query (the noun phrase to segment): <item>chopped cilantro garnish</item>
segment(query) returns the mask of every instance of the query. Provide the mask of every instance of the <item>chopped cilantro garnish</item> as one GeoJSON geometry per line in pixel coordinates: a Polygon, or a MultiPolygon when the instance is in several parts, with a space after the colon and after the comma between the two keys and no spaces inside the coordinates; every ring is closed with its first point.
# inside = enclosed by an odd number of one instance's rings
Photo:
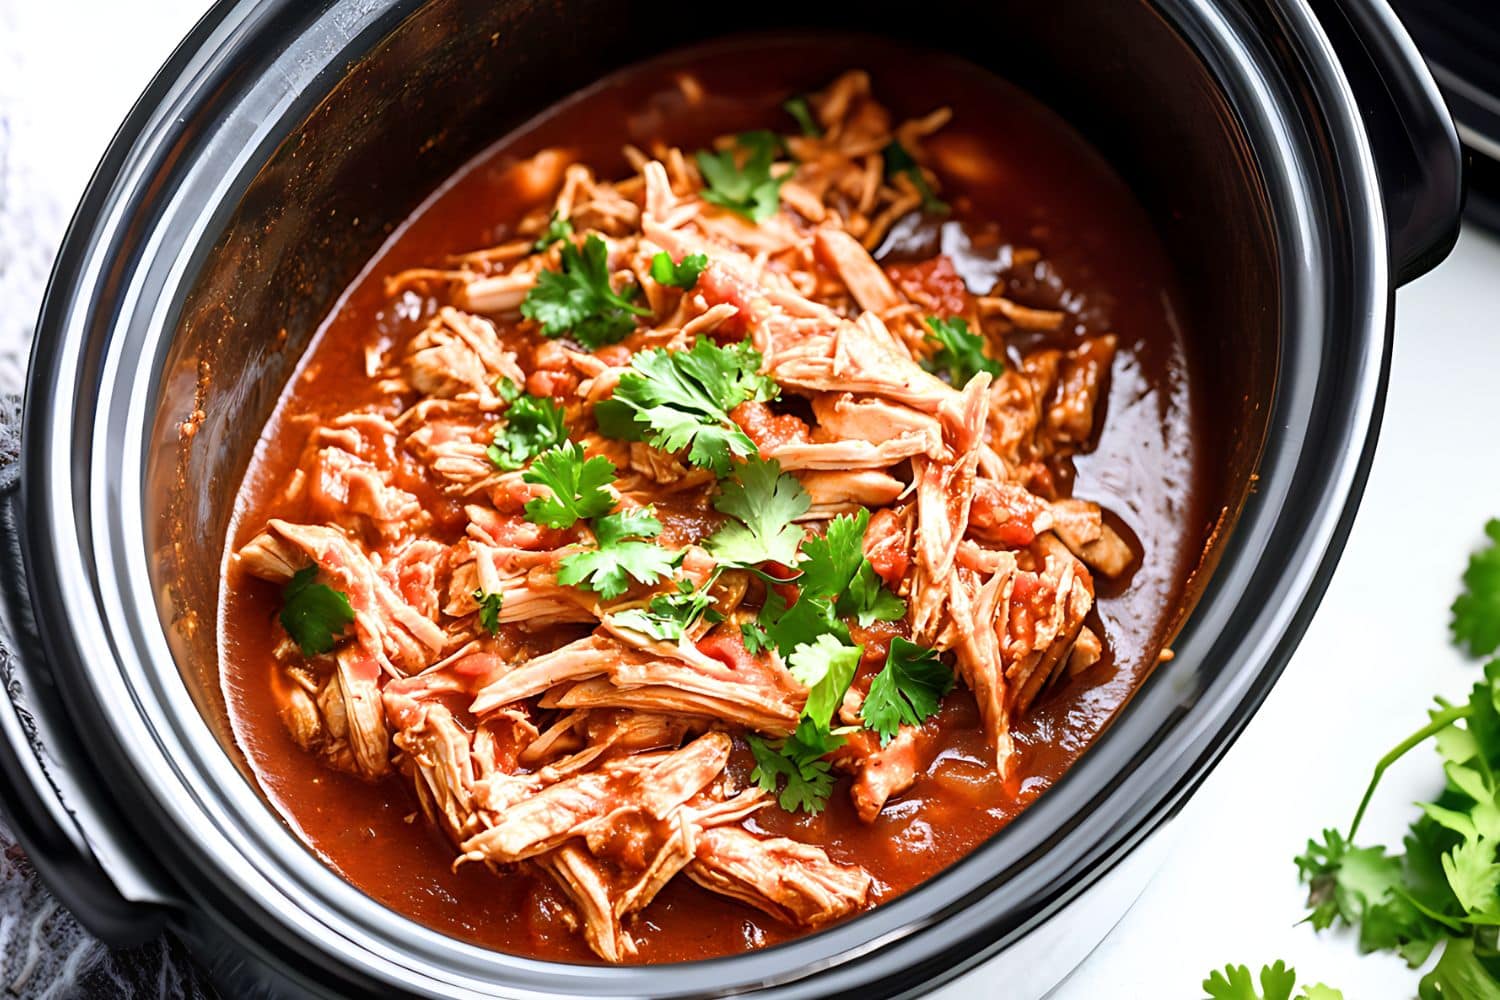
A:
{"type": "Polygon", "coordinates": [[[794,678],[810,690],[802,715],[819,727],[827,728],[853,678],[864,647],[847,645],[832,635],[823,634],[813,642],[797,646],[787,660],[788,669],[794,678]]]}
{"type": "Polygon", "coordinates": [[[729,474],[732,456],[744,457],[756,453],[755,445],[729,417],[729,411],[746,401],[774,399],[778,389],[773,381],[757,373],[762,359],[747,341],[722,348],[705,338],[698,340],[690,350],[673,352],[657,349],[636,352],[629,367],[621,373],[612,398],[596,405],[595,414],[601,433],[617,438],[644,439],[653,447],[669,452],[686,450],[689,463],[711,469],[720,477],[729,474]]]}
{"type": "Polygon", "coordinates": [[[281,624],[298,645],[304,656],[313,656],[329,652],[345,630],[354,620],[354,613],[347,595],[324,584],[315,582],[318,572],[317,565],[310,565],[296,572],[282,589],[283,606],[280,616],[281,624]]]}
{"type": "Polygon", "coordinates": [[[1296,988],[1296,971],[1279,960],[1272,965],[1263,967],[1260,973],[1258,990],[1249,968],[1242,965],[1227,965],[1222,972],[1216,970],[1201,984],[1211,1000],[1343,1000],[1342,992],[1322,985],[1304,986],[1293,998],[1293,992],[1296,988]]]}
{"type": "Polygon", "coordinates": [[[770,131],[760,130],[741,134],[736,137],[735,147],[718,152],[699,151],[696,157],[699,168],[707,185],[701,194],[704,200],[729,209],[758,224],[779,211],[779,191],[785,177],[772,177],[771,168],[780,142],[770,131]],[[742,158],[737,156],[737,150],[745,154],[742,158]]]}
{"type": "Polygon", "coordinates": [[[757,764],[750,776],[763,790],[775,793],[784,780],[778,796],[779,805],[788,812],[800,810],[815,814],[823,809],[832,790],[834,781],[826,755],[844,744],[843,738],[818,727],[804,717],[790,737],[775,741],[767,741],[753,735],[745,737],[757,764]]]}
{"type": "Polygon", "coordinates": [[[811,498],[795,476],[782,472],[776,460],[763,460],[755,456],[737,466],[733,474],[722,481],[719,494],[714,501],[715,508],[731,518],[706,541],[705,548],[722,565],[752,568],[769,561],[794,566],[804,531],[795,521],[810,509],[811,498]]]}
{"type": "Polygon", "coordinates": [[[671,573],[683,558],[684,552],[673,553],[654,543],[635,539],[654,538],[662,532],[662,525],[649,508],[639,508],[595,518],[593,524],[597,547],[572,553],[561,560],[557,580],[562,585],[579,586],[596,592],[609,601],[625,593],[632,578],[641,584],[654,584],[671,573]]]}
{"type": "Polygon", "coordinates": [[[520,387],[516,383],[506,376],[500,376],[495,383],[495,389],[498,396],[508,405],[515,403],[522,395],[520,387]]]}
{"type": "Polygon", "coordinates": [[[651,600],[647,609],[629,609],[613,616],[614,622],[659,640],[675,642],[683,638],[699,620],[717,622],[722,620],[722,615],[712,609],[713,599],[706,591],[695,588],[689,581],[681,580],[678,585],[676,592],[657,596],[651,600]]]}
{"type": "Polygon", "coordinates": [[[652,278],[660,284],[689,290],[694,287],[709,262],[705,254],[690,254],[684,257],[681,262],[674,263],[670,255],[663,251],[658,253],[652,258],[651,271],[652,278]]]}
{"type": "Polygon", "coordinates": [[[970,333],[966,320],[956,317],[946,319],[929,315],[925,320],[932,333],[926,337],[927,342],[937,344],[939,349],[929,358],[921,363],[928,371],[947,374],[952,385],[962,387],[981,370],[997,377],[1003,372],[1003,364],[985,355],[983,337],[977,333],[970,333]]]}
{"type": "Polygon", "coordinates": [[[615,497],[605,487],[615,479],[615,466],[606,458],[597,455],[586,459],[582,445],[573,442],[552,448],[538,456],[523,474],[523,481],[548,487],[553,494],[549,497],[537,497],[527,502],[524,509],[526,520],[557,529],[569,528],[579,520],[591,518],[607,513],[615,504],[615,497]]]}
{"type": "Polygon", "coordinates": [[[822,597],[835,601],[836,612],[843,617],[853,617],[863,626],[870,626],[875,620],[892,621],[905,617],[905,602],[885,589],[863,551],[863,540],[871,516],[868,510],[862,509],[855,515],[841,515],[831,520],[824,535],[811,537],[803,546],[804,562],[800,565],[803,575],[798,584],[804,596],[822,597]]]}
{"type": "Polygon", "coordinates": [[[922,211],[935,215],[946,215],[951,210],[946,203],[937,198],[920,167],[907,149],[898,140],[892,140],[882,151],[886,176],[891,177],[903,173],[909,177],[922,198],[922,211]]]}
{"type": "Polygon", "coordinates": [[[478,605],[478,621],[481,628],[491,635],[498,634],[500,626],[499,615],[503,605],[503,594],[498,592],[486,592],[481,588],[474,591],[472,597],[478,605]]]}
{"type": "Polygon", "coordinates": [[[1500,646],[1500,519],[1491,519],[1484,530],[1490,541],[1486,547],[1472,554],[1463,577],[1464,590],[1453,603],[1451,628],[1455,644],[1467,647],[1471,655],[1489,655],[1500,646]]]}
{"type": "Polygon", "coordinates": [[[599,236],[590,234],[581,250],[570,242],[561,248],[561,272],[543,269],[538,274],[536,283],[519,308],[522,315],[541,324],[541,331],[547,338],[567,334],[590,350],[618,342],[635,329],[635,317],[649,315],[651,310],[636,305],[626,296],[614,291],[608,266],[606,244],[599,236]]]}
{"type": "Polygon", "coordinates": [[[573,235],[574,230],[570,220],[560,216],[558,212],[554,210],[550,215],[547,225],[533,246],[533,252],[539,253],[544,251],[557,241],[567,239],[573,235]]]}
{"type": "MultiPolygon", "coordinates": [[[[537,455],[562,443],[567,437],[563,406],[549,399],[524,394],[512,396],[503,424],[496,428],[492,444],[485,450],[488,458],[499,469],[513,471],[520,468],[537,455]]],[[[514,392],[514,386],[506,379],[496,385],[502,399],[506,398],[506,385],[514,392]]]]}
{"type": "Polygon", "coordinates": [[[782,107],[797,123],[802,135],[813,138],[821,137],[822,131],[817,122],[805,97],[799,95],[791,98],[784,102],[782,107]]]}
{"type": "Polygon", "coordinates": [[[943,664],[936,653],[899,636],[892,639],[884,666],[874,678],[861,708],[861,717],[867,728],[877,731],[883,746],[893,738],[902,724],[919,726],[939,709],[942,697],[953,688],[955,681],[953,671],[943,664]]]}

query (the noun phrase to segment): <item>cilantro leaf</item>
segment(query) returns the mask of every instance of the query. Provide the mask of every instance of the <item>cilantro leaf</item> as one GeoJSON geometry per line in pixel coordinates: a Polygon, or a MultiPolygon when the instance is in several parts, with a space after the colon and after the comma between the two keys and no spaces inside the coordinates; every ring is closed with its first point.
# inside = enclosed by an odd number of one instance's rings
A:
{"type": "Polygon", "coordinates": [[[654,448],[669,452],[687,451],[688,462],[711,469],[721,477],[730,472],[732,456],[744,457],[757,453],[754,443],[730,418],[728,412],[745,401],[773,399],[778,390],[774,382],[757,373],[762,357],[746,342],[722,348],[703,337],[688,351],[647,350],[636,353],[629,367],[621,373],[612,398],[596,405],[595,412],[602,433],[615,438],[645,439],[654,448]]]}
{"type": "Polygon", "coordinates": [[[861,709],[861,718],[865,725],[878,733],[883,747],[895,736],[901,724],[919,726],[939,709],[942,698],[953,688],[955,681],[953,671],[943,664],[936,653],[899,636],[892,639],[885,664],[873,680],[861,709]]]}
{"type": "Polygon", "coordinates": [[[922,360],[922,366],[928,371],[946,375],[954,386],[963,387],[975,375],[982,371],[998,377],[1003,371],[1003,364],[987,356],[984,351],[985,342],[981,335],[969,331],[966,320],[957,317],[946,319],[929,315],[925,321],[932,333],[925,338],[927,342],[939,345],[938,350],[929,358],[922,360]]]}
{"type": "Polygon", "coordinates": [[[801,811],[816,813],[823,809],[832,790],[834,781],[826,755],[844,744],[843,738],[818,727],[805,717],[791,736],[779,741],[767,741],[753,735],[745,736],[757,764],[749,776],[764,790],[775,793],[784,781],[778,796],[779,805],[788,812],[801,811]]]}
{"type": "Polygon", "coordinates": [[[298,645],[304,656],[313,656],[329,652],[355,617],[347,595],[315,580],[319,571],[317,565],[310,565],[296,572],[282,589],[283,607],[279,617],[281,624],[298,645]]]}
{"type": "Polygon", "coordinates": [[[884,588],[880,579],[864,555],[863,544],[870,517],[869,510],[862,509],[855,515],[841,515],[831,520],[824,535],[811,537],[803,546],[804,559],[799,586],[804,596],[825,597],[836,601],[836,612],[843,617],[854,617],[866,628],[876,620],[893,621],[905,617],[906,603],[884,588]]]}
{"type": "Polygon", "coordinates": [[[533,246],[533,252],[539,253],[545,251],[555,242],[569,238],[573,235],[574,231],[571,221],[554,210],[550,215],[547,225],[533,246]]]}
{"type": "Polygon", "coordinates": [[[787,666],[794,679],[810,690],[801,715],[821,728],[827,728],[852,680],[861,658],[863,647],[846,645],[833,635],[823,634],[811,643],[802,644],[796,647],[788,658],[787,666]]]}
{"type": "Polygon", "coordinates": [[[1450,939],[1434,968],[1420,980],[1418,991],[1419,1000],[1500,1000],[1500,981],[1491,967],[1493,959],[1488,966],[1476,953],[1475,942],[1467,937],[1450,939]]]}
{"type": "MultiPolygon", "coordinates": [[[[525,394],[513,396],[507,409],[505,422],[496,429],[492,444],[485,450],[489,460],[499,469],[511,471],[521,468],[536,455],[565,441],[567,436],[563,406],[552,400],[525,394]]],[[[503,399],[506,394],[505,385],[514,390],[513,384],[506,380],[496,386],[503,399]]]]}
{"type": "Polygon", "coordinates": [[[650,602],[647,609],[629,609],[613,616],[614,622],[659,640],[674,642],[682,639],[699,620],[706,620],[712,622],[722,621],[722,616],[712,608],[713,598],[705,591],[697,589],[689,581],[681,580],[675,593],[655,596],[650,602]]]}
{"type": "Polygon", "coordinates": [[[597,517],[593,523],[597,547],[571,553],[560,561],[557,577],[559,584],[593,590],[608,601],[618,597],[628,590],[630,579],[651,586],[671,573],[684,557],[684,552],[673,553],[654,543],[630,539],[651,538],[660,534],[662,525],[648,507],[597,517]]]}
{"type": "Polygon", "coordinates": [[[615,496],[605,487],[615,479],[615,465],[605,457],[597,456],[585,459],[582,445],[574,442],[552,448],[538,456],[522,475],[524,482],[546,486],[553,492],[550,498],[539,497],[526,502],[524,509],[526,520],[556,529],[568,528],[581,519],[593,518],[608,512],[615,504],[615,496]]]}
{"type": "MultiPolygon", "coordinates": [[[[1293,1000],[1293,992],[1296,987],[1296,972],[1279,959],[1275,964],[1262,967],[1259,977],[1259,992],[1248,966],[1228,965],[1221,971],[1215,970],[1201,985],[1211,1000],[1293,1000]]],[[[1341,992],[1322,985],[1304,987],[1298,993],[1297,1000],[1344,1000],[1341,992]]]]}
{"type": "Polygon", "coordinates": [[[492,635],[498,634],[500,625],[499,616],[503,603],[503,594],[498,592],[487,593],[481,588],[474,591],[472,597],[478,605],[478,619],[480,628],[492,635]]]}
{"type": "Polygon", "coordinates": [[[592,233],[586,240],[582,251],[570,242],[561,247],[561,272],[544,269],[538,273],[536,283],[520,306],[521,315],[541,323],[541,332],[549,338],[566,334],[591,349],[618,342],[635,329],[635,317],[650,315],[650,310],[634,305],[629,298],[613,291],[607,259],[608,251],[605,242],[592,233]]]}
{"type": "Polygon", "coordinates": [[[1464,590],[1453,603],[1451,628],[1454,642],[1461,647],[1467,645],[1470,655],[1488,655],[1500,647],[1500,519],[1491,519],[1483,529],[1490,541],[1486,547],[1472,554],[1463,577],[1464,590]]]}
{"type": "Polygon", "coordinates": [[[756,223],[771,217],[780,209],[779,191],[787,175],[775,178],[770,171],[780,142],[770,131],[760,130],[741,134],[736,137],[735,147],[718,152],[700,151],[696,154],[697,163],[706,185],[701,194],[704,200],[729,209],[756,223]],[[741,158],[736,155],[739,150],[746,154],[741,158]]]}
{"type": "Polygon", "coordinates": [[[848,628],[838,617],[832,599],[803,593],[789,609],[779,596],[773,594],[768,596],[758,619],[771,643],[787,658],[798,645],[815,642],[820,636],[830,635],[846,643],[852,641],[848,628]]]}
{"type": "Polygon", "coordinates": [[[651,269],[652,278],[660,284],[690,290],[695,286],[708,263],[706,255],[699,253],[686,255],[679,263],[674,263],[668,253],[661,251],[652,258],[651,269]]]}
{"type": "Polygon", "coordinates": [[[794,522],[811,508],[811,498],[795,475],[781,472],[779,461],[760,459],[757,454],[737,467],[731,476],[722,481],[719,495],[713,500],[714,508],[732,518],[705,541],[705,549],[722,565],[752,568],[766,562],[776,562],[786,566],[795,566],[798,556],[798,546],[806,532],[794,522]]]}
{"type": "Polygon", "coordinates": [[[947,215],[950,210],[948,204],[937,198],[920,167],[907,149],[898,140],[892,140],[882,151],[885,173],[888,179],[903,173],[907,175],[922,198],[922,208],[925,213],[936,215],[947,215]]]}
{"type": "Polygon", "coordinates": [[[822,130],[818,124],[805,97],[799,95],[790,98],[782,104],[782,108],[796,121],[803,136],[814,138],[822,137],[822,130]]]}

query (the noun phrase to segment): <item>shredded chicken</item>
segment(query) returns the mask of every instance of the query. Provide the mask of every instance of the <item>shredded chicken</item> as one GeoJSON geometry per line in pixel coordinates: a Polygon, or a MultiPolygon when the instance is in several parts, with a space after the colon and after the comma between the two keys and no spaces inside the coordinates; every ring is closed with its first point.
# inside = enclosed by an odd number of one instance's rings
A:
{"type": "MultiPolygon", "coordinates": [[[[945,256],[934,259],[943,287],[878,258],[874,248],[941,185],[922,146],[950,118],[947,109],[899,123],[871,96],[869,76],[854,70],[807,99],[822,134],[789,137],[771,172],[780,180],[778,209],[755,222],[704,193],[708,179],[689,153],[666,145],[624,150],[632,175],[607,180],[566,150],[547,149],[510,169],[531,210],[496,227],[508,240],[389,277],[386,291],[410,319],[408,332],[352,360],[386,401],[304,421],[306,446],[276,510],[235,553],[233,570],[291,590],[312,578],[346,598],[352,620],[326,644],[281,634],[272,682],[285,724],[298,745],[335,767],[370,780],[402,780],[463,863],[547,880],[566,901],[569,921],[604,961],[636,957],[650,902],[677,875],[799,928],[837,921],[876,903],[882,886],[871,873],[814,843],[764,835],[748,818],[777,801],[751,781],[746,736],[769,742],[796,733],[814,701],[773,645],[746,647],[766,602],[796,594],[792,566],[718,566],[708,537],[722,522],[719,477],[691,455],[608,430],[604,411],[640,351],[748,341],[781,397],[742,402],[728,419],[807,494],[791,531],[819,533],[832,518],[869,514],[862,551],[881,586],[906,609],[891,631],[939,653],[979,712],[999,777],[1017,768],[1011,725],[1055,678],[1079,674],[1109,654],[1093,610],[1095,578],[1123,578],[1141,555],[1122,520],[1071,494],[1071,456],[1092,446],[1106,408],[1114,335],[1069,333],[1073,315],[1054,303],[1026,304],[1005,286],[967,288],[945,256]],[[567,438],[617,470],[606,497],[623,511],[649,507],[662,529],[637,540],[681,552],[663,579],[631,578],[611,596],[567,576],[567,562],[603,537],[595,514],[553,525],[533,512],[554,490],[501,448],[522,391],[544,438],[553,415],[567,438]],[[617,344],[545,336],[526,302],[564,267],[564,250],[598,238],[608,279],[633,311],[617,344]],[[928,319],[964,319],[989,360],[958,378],[928,319]],[[660,600],[703,592],[712,608],[672,632],[640,624],[660,600]],[[686,289],[654,267],[663,252],[675,263],[702,253],[706,264],[686,289]],[[884,154],[898,141],[917,165],[888,174],[884,154]],[[1024,354],[1007,354],[1006,332],[1028,330],[1024,354]]],[[[831,759],[866,824],[922,781],[945,732],[935,716],[923,725],[853,732],[831,759]]],[[[869,682],[863,673],[842,700],[841,723],[858,728],[869,682]]],[[[886,647],[871,639],[866,658],[878,666],[886,647]]]]}

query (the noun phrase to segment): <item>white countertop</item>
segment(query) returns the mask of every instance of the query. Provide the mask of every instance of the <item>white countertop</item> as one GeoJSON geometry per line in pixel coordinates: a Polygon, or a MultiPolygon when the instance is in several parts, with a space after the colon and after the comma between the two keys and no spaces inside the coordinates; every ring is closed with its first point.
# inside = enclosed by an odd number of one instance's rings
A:
{"type": "MultiPolygon", "coordinates": [[[[1196,997],[1206,972],[1227,962],[1258,965],[1283,957],[1307,979],[1340,987],[1351,1000],[1413,997],[1418,976],[1393,956],[1359,956],[1350,935],[1299,926],[1303,897],[1291,859],[1322,826],[1346,826],[1375,759],[1419,724],[1433,694],[1461,698],[1478,672],[1446,643],[1448,610],[1466,559],[1488,517],[1500,514],[1500,443],[1494,403],[1500,395],[1500,242],[1468,229],[1448,262],[1399,293],[1393,372],[1383,431],[1366,494],[1341,564],[1303,643],[1267,702],[1232,751],[1174,823],[1172,859],[1111,936],[1055,994],[1063,999],[1196,997]]],[[[149,15],[138,5],[86,0],[63,4],[0,0],[0,391],[17,384],[15,343],[28,337],[42,283],[67,216],[113,129],[156,68],[206,4],[196,0],[152,0],[149,15]]],[[[1362,834],[1397,844],[1414,800],[1435,794],[1441,781],[1429,752],[1419,750],[1389,775],[1362,834]]]]}

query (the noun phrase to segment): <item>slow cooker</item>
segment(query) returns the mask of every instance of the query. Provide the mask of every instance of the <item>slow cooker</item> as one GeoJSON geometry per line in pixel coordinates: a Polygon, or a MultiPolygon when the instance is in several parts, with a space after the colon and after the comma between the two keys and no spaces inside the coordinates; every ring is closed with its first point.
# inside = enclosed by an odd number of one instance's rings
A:
{"type": "Polygon", "coordinates": [[[224,0],[193,29],[142,96],[101,162],[67,234],[44,302],[29,371],[19,472],[5,480],[0,795],[28,854],[58,897],[98,936],[123,944],[172,928],[228,993],[247,995],[579,996],[889,996],[928,990],[988,960],[987,989],[1042,990],[1062,976],[1129,901],[1097,892],[1183,803],[1262,703],[1313,613],[1347,533],[1371,458],[1387,375],[1393,289],[1439,262],[1454,242],[1462,199],[1460,145],[1431,77],[1384,0],[1081,0],[1066,4],[810,4],[683,10],[591,0],[224,0]],[[1168,245],[1207,345],[1212,389],[1237,433],[1219,461],[1232,493],[1194,580],[1173,650],[1098,741],[1054,788],[960,864],[872,912],[797,941],[743,956],[653,967],[563,965],[486,951],[418,926],[365,897],[310,854],[264,801],[230,741],[214,672],[219,566],[233,496],[264,421],[310,337],[342,288],[419,199],[510,126],[611,69],[677,45],[748,29],[881,31],[972,59],[1038,96],[1087,137],[1129,183],[1168,245]],[[1071,936],[1072,951],[1037,946],[1071,936]]]}

